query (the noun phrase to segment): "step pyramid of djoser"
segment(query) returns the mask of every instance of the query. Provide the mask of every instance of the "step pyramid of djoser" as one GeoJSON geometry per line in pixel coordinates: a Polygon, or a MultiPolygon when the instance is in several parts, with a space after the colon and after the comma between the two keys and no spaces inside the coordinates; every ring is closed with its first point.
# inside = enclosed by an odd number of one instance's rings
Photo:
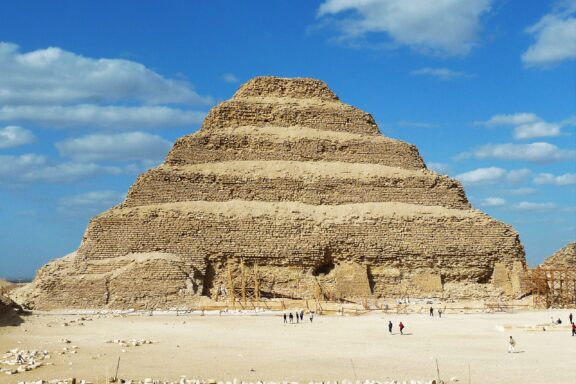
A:
{"type": "MultiPolygon", "coordinates": [[[[178,139],[163,165],[142,175],[131,189],[125,202],[93,218],[74,257],[55,260],[41,269],[22,300],[34,308],[169,308],[179,305],[190,307],[201,295],[221,300],[217,293],[221,287],[228,287],[231,269],[235,271],[231,289],[237,288],[244,273],[231,265],[239,261],[260,270],[259,286],[263,294],[307,298],[315,296],[319,281],[337,286],[349,282],[362,290],[331,290],[342,298],[365,297],[372,294],[376,297],[429,297],[430,292],[454,297],[462,286],[466,298],[486,298],[501,287],[512,284],[525,268],[524,250],[514,229],[470,207],[460,183],[428,171],[415,146],[381,136],[371,115],[343,103],[323,82],[310,79],[287,79],[265,77],[253,79],[241,87],[231,99],[211,110],[200,132],[178,139]]],[[[505,288],[495,294],[524,293],[522,289],[505,288]]]]}
{"type": "MultiPolygon", "coordinates": [[[[222,202],[198,201],[112,209],[94,218],[89,225],[78,252],[79,258],[85,262],[110,261],[111,271],[116,262],[129,254],[155,252],[176,255],[196,266],[198,273],[205,275],[207,266],[211,264],[221,265],[231,258],[242,258],[248,264],[299,268],[304,271],[317,267],[329,256],[335,263],[354,262],[366,265],[399,268],[407,275],[425,270],[439,274],[446,281],[488,281],[495,261],[511,265],[518,260],[519,238],[511,227],[494,220],[476,210],[462,210],[397,203],[370,203],[321,206],[300,203],[240,201],[222,202]]],[[[378,293],[386,293],[383,285],[378,293]]]]}
{"type": "Polygon", "coordinates": [[[305,161],[335,161],[355,163],[375,163],[395,167],[410,169],[424,169],[425,165],[416,147],[398,140],[391,139],[381,135],[373,136],[360,135],[347,132],[338,132],[322,131],[302,126],[284,127],[267,126],[263,127],[247,126],[208,132],[203,130],[178,139],[166,159],[166,164],[177,165],[193,164],[237,160],[282,160],[305,161]]]}
{"type": "Polygon", "coordinates": [[[339,204],[373,202],[398,202],[469,210],[470,206],[462,187],[457,181],[425,170],[414,171],[374,164],[330,162],[258,161],[231,161],[181,166],[160,166],[140,176],[131,188],[123,205],[128,207],[164,203],[202,200],[207,201],[245,200],[268,201],[295,201],[310,204],[339,204]]]}

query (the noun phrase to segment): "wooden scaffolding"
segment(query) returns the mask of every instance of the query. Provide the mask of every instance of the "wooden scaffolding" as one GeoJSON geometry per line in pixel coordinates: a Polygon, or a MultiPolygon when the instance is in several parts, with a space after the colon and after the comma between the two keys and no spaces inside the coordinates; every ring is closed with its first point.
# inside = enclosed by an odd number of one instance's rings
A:
{"type": "Polygon", "coordinates": [[[260,280],[257,263],[250,268],[246,266],[243,259],[241,259],[237,268],[230,263],[227,266],[227,289],[228,299],[233,308],[234,308],[238,302],[242,308],[246,308],[248,301],[255,307],[260,301],[260,280]]]}
{"type": "Polygon", "coordinates": [[[538,308],[576,308],[576,269],[568,268],[543,268],[539,267],[531,271],[531,278],[534,306],[538,308]]]}

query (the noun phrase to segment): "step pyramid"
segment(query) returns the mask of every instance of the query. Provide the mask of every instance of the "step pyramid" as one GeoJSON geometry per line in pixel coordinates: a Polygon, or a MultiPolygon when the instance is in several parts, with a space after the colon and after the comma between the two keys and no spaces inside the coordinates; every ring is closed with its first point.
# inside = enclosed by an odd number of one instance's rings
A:
{"type": "Polygon", "coordinates": [[[471,207],[460,182],[428,170],[415,146],[383,136],[371,115],[343,102],[322,81],[303,78],[256,77],[240,87],[233,98],[211,109],[199,131],[178,139],[163,164],[140,175],[121,204],[91,219],[77,252],[47,264],[38,273],[33,283],[21,291],[22,301],[33,308],[170,308],[194,305],[202,296],[218,301],[240,298],[310,298],[336,300],[375,297],[431,297],[473,298],[521,294],[521,279],[526,267],[523,248],[514,229],[471,207]]]}

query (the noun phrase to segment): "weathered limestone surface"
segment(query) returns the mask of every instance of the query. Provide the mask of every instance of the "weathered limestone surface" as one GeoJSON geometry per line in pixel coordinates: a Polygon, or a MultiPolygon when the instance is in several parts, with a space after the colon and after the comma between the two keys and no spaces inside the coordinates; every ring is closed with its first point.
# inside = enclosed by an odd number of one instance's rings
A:
{"type": "Polygon", "coordinates": [[[546,259],[541,266],[545,268],[576,268],[576,242],[571,242],[561,249],[546,259]]]}
{"type": "Polygon", "coordinates": [[[438,295],[456,297],[500,295],[515,296],[522,289],[519,278],[526,270],[523,248],[514,229],[470,207],[462,186],[456,181],[428,170],[414,146],[381,136],[371,115],[342,103],[326,85],[318,80],[263,77],[251,80],[237,91],[234,98],[213,108],[199,132],[177,140],[164,164],[141,175],[132,187],[123,203],[93,218],[76,253],[45,265],[32,284],[17,292],[19,300],[35,308],[167,308],[193,305],[202,296],[224,301],[240,283],[259,291],[261,297],[281,297],[347,299],[371,296],[377,297],[438,295]]]}

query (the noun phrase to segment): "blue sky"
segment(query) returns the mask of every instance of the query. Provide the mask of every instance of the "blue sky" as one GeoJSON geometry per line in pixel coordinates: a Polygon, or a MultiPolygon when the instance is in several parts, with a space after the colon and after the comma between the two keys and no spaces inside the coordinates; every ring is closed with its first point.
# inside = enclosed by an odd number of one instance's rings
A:
{"type": "Polygon", "coordinates": [[[373,114],[383,134],[415,144],[430,168],[461,180],[474,206],[515,227],[526,247],[528,263],[534,265],[576,237],[576,1],[466,0],[363,0],[287,1],[45,1],[11,0],[0,4],[0,277],[31,277],[43,263],[77,249],[89,218],[119,202],[139,173],[160,163],[175,139],[198,129],[206,112],[219,101],[228,99],[242,82],[259,75],[318,78],[325,81],[344,101],[373,114]]]}

